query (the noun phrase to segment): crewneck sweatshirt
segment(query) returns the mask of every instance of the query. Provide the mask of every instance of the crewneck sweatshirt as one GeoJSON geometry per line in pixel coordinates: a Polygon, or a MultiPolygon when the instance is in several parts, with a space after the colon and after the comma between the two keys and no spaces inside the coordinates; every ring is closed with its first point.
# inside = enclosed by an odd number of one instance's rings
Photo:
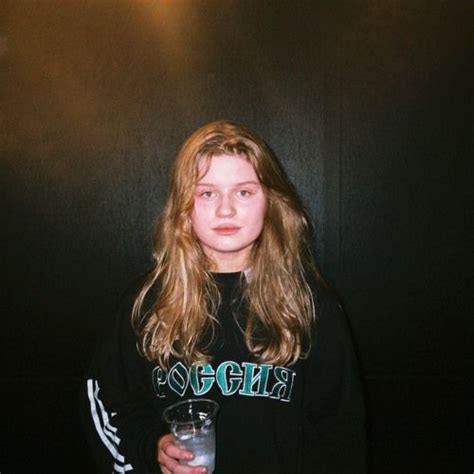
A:
{"type": "Polygon", "coordinates": [[[321,284],[311,283],[317,316],[313,329],[311,349],[308,358],[289,366],[257,362],[246,348],[242,334],[246,319],[246,305],[242,297],[242,287],[245,283],[245,276],[239,272],[213,274],[222,299],[216,316],[219,323],[210,350],[213,359],[205,364],[189,366],[183,361],[171,356],[168,368],[157,367],[138,353],[136,337],[130,322],[133,292],[119,311],[116,325],[106,342],[98,349],[85,382],[83,395],[84,423],[99,472],[160,473],[157,461],[157,440],[170,430],[161,416],[165,408],[181,400],[192,398],[214,399],[219,405],[216,428],[216,474],[299,474],[305,473],[326,474],[365,473],[365,441],[364,408],[360,379],[349,330],[341,307],[332,293],[321,284]]]}

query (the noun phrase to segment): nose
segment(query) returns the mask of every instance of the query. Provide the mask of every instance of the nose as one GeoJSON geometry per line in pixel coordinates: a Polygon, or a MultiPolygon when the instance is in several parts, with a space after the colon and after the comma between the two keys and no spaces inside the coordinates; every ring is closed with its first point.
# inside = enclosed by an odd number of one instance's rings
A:
{"type": "Polygon", "coordinates": [[[232,198],[229,196],[223,195],[219,201],[216,211],[216,215],[219,217],[231,217],[235,215],[236,211],[232,198]]]}

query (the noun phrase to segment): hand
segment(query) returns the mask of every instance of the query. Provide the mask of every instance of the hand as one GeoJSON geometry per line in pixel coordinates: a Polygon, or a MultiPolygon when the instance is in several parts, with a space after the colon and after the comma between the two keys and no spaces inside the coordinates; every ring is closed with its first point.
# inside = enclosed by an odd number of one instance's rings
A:
{"type": "Polygon", "coordinates": [[[183,450],[177,447],[174,438],[170,433],[160,438],[157,443],[157,459],[163,474],[207,474],[207,468],[202,466],[195,466],[195,467],[179,464],[179,460],[192,460],[194,456],[190,451],[183,450]]]}

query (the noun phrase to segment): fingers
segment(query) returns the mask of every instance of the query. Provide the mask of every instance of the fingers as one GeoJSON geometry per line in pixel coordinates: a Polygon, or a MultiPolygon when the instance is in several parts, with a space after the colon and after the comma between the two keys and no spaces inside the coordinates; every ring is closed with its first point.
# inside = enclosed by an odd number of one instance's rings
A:
{"type": "Polygon", "coordinates": [[[174,443],[170,442],[168,442],[162,448],[164,452],[167,456],[175,459],[180,460],[188,461],[193,459],[193,455],[191,452],[183,450],[177,447],[174,443]]]}
{"type": "Polygon", "coordinates": [[[173,436],[170,433],[160,438],[157,444],[157,459],[163,474],[206,474],[208,470],[204,467],[197,467],[187,466],[178,462],[181,460],[188,461],[193,459],[193,455],[191,452],[178,448],[175,443],[173,436]]]}

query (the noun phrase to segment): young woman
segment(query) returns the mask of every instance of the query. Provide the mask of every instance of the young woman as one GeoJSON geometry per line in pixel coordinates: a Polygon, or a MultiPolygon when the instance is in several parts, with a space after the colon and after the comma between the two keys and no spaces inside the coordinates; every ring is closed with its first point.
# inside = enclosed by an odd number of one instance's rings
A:
{"type": "Polygon", "coordinates": [[[365,447],[364,410],[359,377],[350,336],[339,304],[317,275],[309,250],[310,226],[305,212],[283,169],[264,142],[248,128],[228,120],[209,123],[192,134],[180,150],[172,175],[169,196],[160,218],[154,246],[154,266],[145,281],[126,300],[114,333],[96,356],[86,383],[86,425],[100,472],[115,472],[196,474],[206,472],[205,468],[185,466],[178,461],[192,458],[192,454],[177,447],[162,416],[165,408],[180,400],[203,397],[217,401],[220,406],[217,422],[216,474],[315,473],[364,473],[365,447]]]}

